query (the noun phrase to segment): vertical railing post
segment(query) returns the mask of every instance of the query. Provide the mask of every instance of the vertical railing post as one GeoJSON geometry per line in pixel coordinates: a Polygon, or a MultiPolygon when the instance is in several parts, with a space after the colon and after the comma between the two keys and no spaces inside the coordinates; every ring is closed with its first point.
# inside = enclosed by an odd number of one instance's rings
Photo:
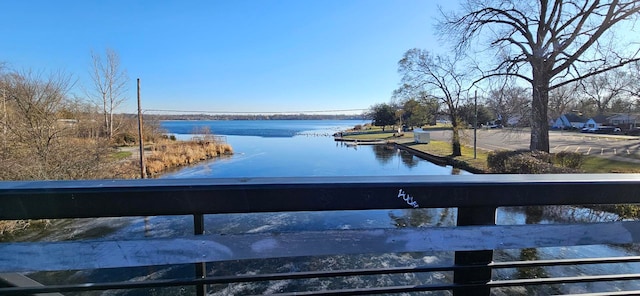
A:
{"type": "MultiPolygon", "coordinates": [[[[476,251],[455,251],[455,266],[476,265],[487,265],[487,267],[456,270],[454,272],[454,283],[462,285],[467,284],[485,284],[491,281],[492,271],[488,265],[493,261],[493,250],[480,250],[476,251]]],[[[457,226],[480,225],[496,225],[496,207],[463,207],[458,209],[457,220],[457,226]]],[[[462,287],[454,288],[453,294],[457,296],[464,295],[482,295],[486,296],[490,295],[490,289],[487,285],[479,287],[462,287]]]]}
{"type": "MultiPolygon", "coordinates": [[[[194,214],[194,235],[200,235],[204,234],[204,214],[194,214]]],[[[196,278],[206,278],[206,262],[195,263],[195,272],[196,278]]],[[[196,285],[196,295],[201,296],[206,296],[206,285],[202,284],[203,285],[196,285]]]]}

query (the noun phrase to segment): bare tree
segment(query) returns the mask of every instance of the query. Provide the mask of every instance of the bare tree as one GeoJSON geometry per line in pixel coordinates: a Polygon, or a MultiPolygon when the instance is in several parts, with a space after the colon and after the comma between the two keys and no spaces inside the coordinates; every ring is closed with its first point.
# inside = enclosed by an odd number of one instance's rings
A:
{"type": "Polygon", "coordinates": [[[91,122],[83,120],[74,108],[70,108],[67,93],[72,86],[71,77],[61,72],[45,75],[28,71],[17,72],[13,71],[1,76],[7,99],[7,131],[6,136],[8,140],[2,148],[0,155],[0,180],[57,179],[83,179],[104,177],[109,170],[102,169],[109,164],[109,145],[104,141],[87,140],[78,138],[79,127],[91,122]]]}
{"type": "Polygon", "coordinates": [[[629,65],[629,72],[631,76],[631,83],[626,91],[636,102],[634,103],[640,110],[640,62],[637,61],[629,65]]]}
{"type": "MultiPolygon", "coordinates": [[[[639,56],[637,43],[623,44],[625,40],[616,38],[614,29],[629,20],[637,18],[640,14],[640,0],[611,0],[607,1],[593,0],[578,1],[572,0],[467,0],[463,5],[463,11],[458,14],[445,15],[445,19],[442,23],[443,32],[448,38],[457,37],[457,50],[466,50],[477,41],[488,46],[486,50],[496,57],[496,64],[484,72],[482,79],[494,77],[516,77],[525,81],[532,86],[532,122],[530,150],[549,151],[548,112],[549,92],[554,89],[627,64],[639,60],[639,56]]],[[[626,38],[639,39],[640,34],[626,34],[626,38]]]]}
{"type": "Polygon", "coordinates": [[[580,94],[590,102],[595,105],[598,116],[610,110],[614,101],[625,100],[628,94],[626,92],[631,85],[631,77],[627,71],[621,68],[620,68],[586,78],[580,81],[580,94]]]}
{"type": "Polygon", "coordinates": [[[559,117],[568,112],[573,110],[572,108],[576,103],[577,84],[570,84],[552,89],[549,93],[549,104],[550,118],[555,119],[559,117]]]}
{"type": "Polygon", "coordinates": [[[104,58],[100,55],[93,51],[91,52],[92,66],[90,74],[92,83],[92,88],[89,95],[96,104],[101,107],[104,121],[104,133],[108,138],[112,138],[117,127],[114,124],[114,113],[121,104],[126,99],[125,94],[126,96],[128,77],[126,71],[121,68],[119,55],[113,49],[107,48],[105,54],[104,58]]]}
{"type": "Polygon", "coordinates": [[[68,127],[58,124],[58,111],[64,103],[66,94],[71,86],[70,77],[62,73],[55,73],[43,79],[40,74],[35,74],[30,71],[24,72],[13,72],[7,76],[9,92],[8,96],[11,106],[9,115],[11,119],[7,126],[9,131],[16,141],[27,144],[36,151],[33,156],[46,163],[51,153],[52,146],[60,137],[69,133],[68,127]]]}
{"type": "Polygon", "coordinates": [[[399,62],[399,72],[402,76],[402,83],[408,87],[413,87],[427,90],[445,106],[444,110],[451,120],[453,133],[452,134],[452,156],[461,156],[461,148],[459,130],[461,124],[461,120],[458,111],[460,102],[467,94],[468,88],[465,87],[466,79],[465,72],[460,69],[461,58],[457,56],[451,57],[445,56],[433,55],[428,51],[414,48],[407,51],[399,62]]]}
{"type": "Polygon", "coordinates": [[[490,90],[486,102],[490,110],[494,112],[498,118],[502,120],[504,124],[510,121],[516,121],[522,125],[522,119],[527,117],[529,113],[527,93],[528,90],[522,87],[516,86],[503,85],[502,88],[490,90]]]}

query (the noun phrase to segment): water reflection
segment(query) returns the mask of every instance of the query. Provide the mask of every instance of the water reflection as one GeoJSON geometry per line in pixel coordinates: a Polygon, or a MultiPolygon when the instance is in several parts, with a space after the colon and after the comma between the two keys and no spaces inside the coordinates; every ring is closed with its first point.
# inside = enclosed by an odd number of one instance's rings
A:
{"type": "Polygon", "coordinates": [[[419,161],[423,161],[422,160],[409,153],[403,152],[405,151],[398,150],[398,152],[400,155],[402,161],[407,167],[412,168],[418,165],[419,161]]]}
{"type": "Polygon", "coordinates": [[[420,227],[424,226],[433,225],[433,217],[431,213],[432,209],[408,209],[403,211],[401,216],[393,212],[389,212],[389,217],[393,223],[396,228],[416,227],[420,227]]]}
{"type": "Polygon", "coordinates": [[[394,146],[390,145],[373,145],[373,151],[376,158],[379,162],[379,163],[383,165],[389,163],[396,155],[396,150],[394,146]]]}

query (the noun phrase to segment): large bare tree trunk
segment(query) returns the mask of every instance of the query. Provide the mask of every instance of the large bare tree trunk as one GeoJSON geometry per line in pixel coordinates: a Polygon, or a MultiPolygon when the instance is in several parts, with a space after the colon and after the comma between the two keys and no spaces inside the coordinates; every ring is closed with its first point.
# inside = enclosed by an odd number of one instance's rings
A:
{"type": "Polygon", "coordinates": [[[637,47],[639,35],[628,33],[640,16],[640,0],[614,0],[610,1],[590,0],[577,1],[555,0],[468,0],[463,2],[461,13],[444,14],[445,21],[441,23],[443,38],[456,38],[456,49],[461,52],[466,52],[480,44],[486,44],[487,48],[475,51],[479,54],[489,54],[488,58],[493,59],[495,63],[483,65],[479,64],[483,74],[477,81],[488,79],[511,78],[526,81],[532,88],[531,140],[529,149],[549,152],[548,123],[547,113],[550,90],[575,83],[640,60],[640,52],[637,47]],[[530,68],[533,72],[527,73],[530,68]]]}
{"type": "Polygon", "coordinates": [[[543,68],[544,67],[542,61],[533,69],[533,79],[532,110],[531,130],[530,149],[532,151],[540,151],[549,152],[549,137],[548,110],[549,88],[550,80],[543,68]]]}
{"type": "Polygon", "coordinates": [[[462,155],[461,150],[460,138],[459,133],[459,124],[457,116],[454,114],[455,115],[451,115],[452,129],[452,156],[460,156],[462,155]]]}

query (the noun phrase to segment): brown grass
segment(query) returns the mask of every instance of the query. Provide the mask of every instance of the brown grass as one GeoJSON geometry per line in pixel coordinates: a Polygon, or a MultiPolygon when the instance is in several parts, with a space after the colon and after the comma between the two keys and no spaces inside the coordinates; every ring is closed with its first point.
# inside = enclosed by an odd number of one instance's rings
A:
{"type": "MultiPolygon", "coordinates": [[[[219,143],[205,139],[198,141],[177,141],[163,140],[153,145],[151,155],[146,157],[147,176],[155,176],[175,168],[192,164],[220,156],[233,154],[233,149],[228,143],[219,143]]],[[[91,177],[117,179],[132,179],[139,178],[139,164],[135,156],[130,156],[131,159],[125,160],[113,157],[109,158],[110,162],[102,167],[100,176],[89,175],[85,175],[85,179],[89,176],[91,177]]],[[[0,220],[0,239],[4,237],[10,237],[12,234],[19,233],[35,225],[48,226],[50,222],[49,220],[0,220]]],[[[82,148],[81,144],[87,144],[83,142],[79,144],[82,148]]]]}
{"type": "Polygon", "coordinates": [[[151,155],[145,158],[147,173],[150,176],[154,176],[173,168],[194,164],[198,162],[214,158],[223,155],[228,155],[233,154],[233,150],[231,146],[226,143],[220,143],[209,141],[167,141],[154,145],[151,155]]]}

